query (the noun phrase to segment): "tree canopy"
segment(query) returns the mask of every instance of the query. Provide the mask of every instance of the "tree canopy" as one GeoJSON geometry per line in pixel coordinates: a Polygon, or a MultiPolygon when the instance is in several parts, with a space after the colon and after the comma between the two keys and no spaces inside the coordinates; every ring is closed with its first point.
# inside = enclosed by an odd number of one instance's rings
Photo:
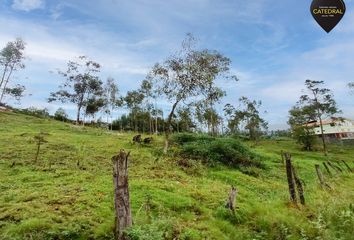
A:
{"type": "Polygon", "coordinates": [[[221,76],[228,77],[235,77],[229,74],[231,60],[218,52],[206,49],[202,50],[196,50],[194,46],[195,40],[192,35],[188,35],[186,39],[182,43],[182,49],[177,53],[172,55],[166,60],[161,63],[156,63],[146,78],[152,82],[155,89],[159,96],[165,98],[172,104],[167,120],[165,128],[165,144],[164,151],[166,153],[169,145],[169,137],[171,129],[172,118],[177,107],[181,102],[187,102],[195,98],[206,96],[215,91],[216,87],[215,82],[217,78],[221,76]]]}
{"type": "Polygon", "coordinates": [[[86,112],[91,113],[93,109],[98,106],[93,107],[96,100],[100,102],[102,100],[97,100],[103,93],[102,82],[97,75],[101,68],[100,64],[89,59],[85,56],[81,56],[75,61],[69,61],[67,65],[67,71],[59,71],[58,73],[63,76],[65,80],[63,84],[59,86],[59,91],[50,93],[50,97],[48,99],[49,102],[57,101],[66,102],[70,102],[76,104],[77,108],[77,115],[76,120],[79,124],[81,111],[84,107],[86,112]],[[89,105],[89,109],[85,108],[89,105]]]}

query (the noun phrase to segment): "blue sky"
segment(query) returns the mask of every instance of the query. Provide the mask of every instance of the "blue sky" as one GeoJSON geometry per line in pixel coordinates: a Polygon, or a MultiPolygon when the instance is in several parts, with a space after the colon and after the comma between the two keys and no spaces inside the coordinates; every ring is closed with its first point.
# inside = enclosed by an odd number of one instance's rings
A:
{"type": "MultiPolygon", "coordinates": [[[[53,73],[57,68],[64,69],[68,60],[80,55],[87,55],[103,65],[101,75],[104,79],[110,76],[115,78],[122,92],[136,88],[154,63],[164,60],[167,56],[177,50],[186,33],[193,33],[199,40],[198,47],[218,50],[232,60],[232,70],[240,79],[238,83],[221,81],[219,84],[227,91],[227,96],[222,102],[236,104],[240,95],[263,101],[264,118],[270,123],[270,129],[285,128],[289,109],[297,102],[306,79],[323,80],[331,88],[344,116],[354,119],[354,96],[349,94],[347,83],[354,81],[354,0],[345,0],[347,8],[345,16],[335,29],[329,35],[319,27],[310,14],[309,8],[311,1],[299,0],[295,1],[261,0],[245,1],[233,0],[124,0],[0,0],[0,48],[16,37],[21,37],[27,42],[26,57],[26,69],[16,74],[16,79],[27,87],[29,95],[21,102],[21,107],[35,106],[48,108],[53,113],[60,105],[72,113],[76,106],[54,103],[45,103],[50,91],[54,91],[62,81],[61,77],[53,73]]],[[[160,100],[160,107],[166,109],[170,103],[160,100]]]]}

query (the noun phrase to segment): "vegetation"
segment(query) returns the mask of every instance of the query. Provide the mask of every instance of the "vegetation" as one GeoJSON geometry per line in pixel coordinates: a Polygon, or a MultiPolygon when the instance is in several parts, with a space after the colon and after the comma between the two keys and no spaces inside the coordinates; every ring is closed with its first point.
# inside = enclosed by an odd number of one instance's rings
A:
{"type": "Polygon", "coordinates": [[[241,97],[239,100],[243,108],[236,109],[235,107],[230,104],[226,104],[224,109],[225,113],[228,117],[228,125],[230,132],[234,134],[239,132],[241,128],[241,125],[244,125],[244,129],[248,130],[249,134],[249,138],[252,140],[258,140],[263,130],[267,129],[267,123],[264,119],[260,117],[259,110],[263,102],[259,101],[252,101],[245,97],[241,97]]]}
{"type": "MultiPolygon", "coordinates": [[[[303,110],[306,114],[311,113],[309,116],[314,120],[319,122],[321,131],[321,135],[323,147],[324,154],[327,155],[327,149],[325,137],[323,129],[323,124],[322,120],[326,117],[332,117],[336,114],[341,113],[337,106],[336,102],[333,97],[333,95],[330,89],[321,87],[325,83],[322,81],[306,80],[305,85],[309,93],[301,96],[299,102],[297,103],[303,110]]],[[[305,124],[306,122],[302,123],[305,124]]]]}
{"type": "Polygon", "coordinates": [[[354,82],[352,82],[348,84],[348,86],[351,90],[351,93],[353,93],[354,86],[354,82]]]}
{"type": "Polygon", "coordinates": [[[68,117],[68,115],[63,108],[58,108],[54,115],[54,119],[57,120],[62,121],[64,122],[69,120],[68,117]]]}
{"type": "Polygon", "coordinates": [[[292,136],[296,139],[297,143],[301,144],[302,145],[304,150],[311,151],[313,150],[314,146],[316,143],[317,137],[314,133],[314,126],[307,124],[315,119],[314,112],[309,108],[297,106],[294,106],[289,112],[290,116],[289,117],[288,123],[291,127],[292,131],[292,136]]]}
{"type": "MultiPolygon", "coordinates": [[[[292,135],[302,148],[298,147],[290,137],[290,131],[277,131],[261,139],[261,135],[267,128],[267,123],[260,115],[261,102],[241,96],[239,106],[224,105],[225,120],[218,106],[226,92],[216,84],[218,79],[239,79],[230,74],[231,60],[217,51],[196,49],[194,36],[188,34],[179,51],[160,63],[155,64],[138,89],[129,91],[123,96],[115,80],[110,77],[103,84],[100,74],[101,65],[84,56],[67,63],[67,70],[58,72],[65,80],[56,92],[50,93],[49,102],[58,101],[76,104],[76,126],[62,107],[52,117],[47,110],[33,107],[25,109],[1,108],[0,123],[0,239],[115,239],[114,232],[133,239],[352,239],[354,219],[353,198],[353,148],[326,143],[323,132],[322,119],[340,113],[330,89],[323,88],[324,81],[305,80],[306,92],[289,112],[289,123],[292,135]],[[301,197],[301,206],[289,201],[287,179],[294,178],[300,189],[304,184],[306,201],[301,197]],[[326,156],[319,153],[312,125],[307,123],[320,121],[323,149],[326,156]],[[157,107],[157,100],[167,100],[171,105],[167,115],[157,107]],[[118,215],[130,219],[121,232],[116,226],[122,223],[114,220],[118,215]],[[124,107],[128,110],[113,121],[113,112],[124,107]],[[116,163],[113,174],[116,193],[114,203],[112,180],[112,160],[116,163]],[[287,157],[288,173],[286,177],[283,156],[287,157]],[[85,127],[86,117],[91,117],[91,125],[85,127]],[[326,170],[324,179],[320,168],[323,164],[326,170]],[[256,141],[257,145],[245,140],[244,132],[248,139],[256,141]],[[130,216],[130,202],[131,198],[133,225],[130,216]],[[321,185],[316,178],[315,165],[321,185]],[[293,166],[289,163],[292,154],[293,166]],[[127,171],[129,170],[129,192],[127,171]],[[128,212],[128,218],[122,212],[128,212]],[[165,136],[159,136],[163,131],[165,136]]],[[[14,72],[23,68],[25,43],[20,39],[8,43],[0,53],[0,65],[2,72],[0,86],[0,105],[5,94],[20,100],[26,87],[18,84],[8,85],[14,72]]]]}
{"type": "Polygon", "coordinates": [[[206,97],[205,101],[211,100],[207,97],[211,97],[219,88],[215,86],[215,81],[217,77],[227,74],[231,63],[230,59],[215,51],[205,50],[195,50],[193,45],[194,43],[194,36],[188,35],[186,39],[182,44],[182,49],[179,53],[169,57],[170,58],[162,63],[157,63],[153,68],[147,77],[151,81],[155,91],[162,98],[166,98],[172,105],[166,121],[165,132],[165,143],[164,152],[167,152],[169,145],[169,137],[171,133],[171,129],[172,121],[175,111],[181,102],[187,102],[192,100],[197,97],[206,97]]]}
{"type": "Polygon", "coordinates": [[[48,100],[50,102],[56,101],[60,101],[64,103],[69,102],[73,103],[77,105],[77,109],[76,122],[79,123],[80,119],[81,109],[85,108],[85,113],[91,115],[99,111],[100,108],[104,106],[103,101],[101,97],[103,93],[102,81],[98,78],[97,74],[100,70],[101,66],[97,63],[89,59],[85,56],[80,56],[77,61],[69,61],[67,65],[67,71],[59,71],[59,74],[65,78],[65,82],[60,86],[60,90],[56,92],[52,92],[48,100]]]}
{"type": "Polygon", "coordinates": [[[8,42],[6,46],[0,51],[0,65],[1,69],[0,76],[1,76],[0,81],[0,104],[3,103],[3,98],[4,100],[5,95],[9,95],[17,99],[17,100],[21,98],[25,89],[26,88],[22,85],[17,84],[17,85],[13,87],[9,87],[9,83],[11,82],[13,74],[17,71],[24,68],[25,66],[23,62],[24,56],[25,42],[19,38],[12,42],[8,42]]]}
{"type": "Polygon", "coordinates": [[[262,157],[256,154],[238,140],[231,138],[219,138],[211,137],[207,135],[183,134],[174,135],[175,142],[181,144],[181,156],[199,160],[210,165],[214,165],[219,162],[229,166],[237,167],[246,166],[255,166],[259,167],[262,166],[261,161],[262,157]]]}
{"type": "Polygon", "coordinates": [[[327,159],[320,152],[303,152],[291,139],[271,140],[263,140],[251,150],[247,143],[203,135],[185,134],[174,137],[176,154],[162,155],[163,139],[157,136],[151,145],[131,144],[132,134],[113,132],[108,132],[104,129],[77,126],[45,118],[41,118],[15,113],[0,113],[0,209],[0,239],[8,240],[25,239],[113,239],[114,213],[111,157],[122,148],[132,152],[129,169],[132,212],[134,224],[127,232],[131,239],[352,239],[353,234],[354,214],[353,202],[354,192],[352,186],[354,175],[348,172],[339,173],[333,172],[333,177],[325,176],[333,190],[321,190],[316,175],[314,165],[329,160],[333,162],[344,160],[353,168],[354,149],[346,146],[329,145],[327,159]],[[213,166],[202,164],[195,160],[196,155],[188,150],[195,140],[203,147],[201,153],[214,144],[226,143],[226,151],[237,149],[261,158],[265,169],[252,166],[233,167],[218,163],[213,166]],[[304,182],[306,203],[305,207],[288,205],[289,199],[285,171],[280,156],[281,149],[293,154],[293,162],[299,176],[304,182]],[[33,162],[36,145],[28,143],[41,131],[47,133],[45,139],[49,142],[42,145],[40,151],[40,161],[33,162]],[[224,207],[232,184],[238,189],[235,213],[224,207]],[[178,154],[185,148],[188,155],[183,158],[178,154]],[[10,166],[15,159],[16,165],[10,166]]]}

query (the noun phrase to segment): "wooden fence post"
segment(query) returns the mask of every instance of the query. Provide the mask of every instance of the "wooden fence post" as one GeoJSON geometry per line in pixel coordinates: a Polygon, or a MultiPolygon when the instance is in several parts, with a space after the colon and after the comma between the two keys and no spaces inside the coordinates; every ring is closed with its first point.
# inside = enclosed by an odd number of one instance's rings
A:
{"type": "Polygon", "coordinates": [[[292,168],[293,174],[297,189],[299,196],[300,202],[302,205],[306,205],[305,204],[304,192],[301,180],[299,179],[294,167],[292,165],[292,168]]]}
{"type": "Polygon", "coordinates": [[[325,162],[323,162],[323,164],[326,170],[330,176],[332,176],[332,172],[331,174],[330,170],[325,162]]]}
{"type": "Polygon", "coordinates": [[[347,163],[343,160],[342,161],[347,168],[349,172],[352,172],[352,170],[347,163]]]}
{"type": "Polygon", "coordinates": [[[338,173],[341,171],[337,170],[339,169],[335,167],[331,162],[327,161],[327,164],[338,173]]]}
{"type": "Polygon", "coordinates": [[[320,165],[319,164],[315,164],[315,167],[317,174],[319,180],[322,188],[326,186],[326,187],[330,188],[330,186],[326,183],[325,183],[322,173],[320,169],[320,165]]]}
{"type": "Polygon", "coordinates": [[[127,154],[124,150],[120,150],[119,154],[112,157],[113,169],[114,196],[115,216],[115,225],[114,232],[116,240],[122,240],[126,239],[124,235],[124,230],[132,225],[132,217],[131,213],[129,192],[128,177],[128,159],[130,152],[127,154]]]}
{"type": "Polygon", "coordinates": [[[233,186],[232,186],[230,191],[226,205],[226,208],[228,208],[234,212],[235,212],[235,202],[238,190],[237,192],[237,189],[233,186]]]}
{"type": "Polygon", "coordinates": [[[284,153],[284,154],[286,161],[286,168],[288,184],[290,196],[290,200],[294,203],[296,204],[297,202],[295,187],[294,181],[293,178],[292,168],[291,161],[291,155],[288,153],[284,153]]]}
{"type": "Polygon", "coordinates": [[[340,172],[344,172],[343,171],[339,162],[337,161],[335,162],[333,163],[335,163],[334,165],[340,172]]]}
{"type": "Polygon", "coordinates": [[[284,165],[284,161],[285,163],[284,158],[284,151],[282,149],[281,152],[282,165],[284,165]]]}

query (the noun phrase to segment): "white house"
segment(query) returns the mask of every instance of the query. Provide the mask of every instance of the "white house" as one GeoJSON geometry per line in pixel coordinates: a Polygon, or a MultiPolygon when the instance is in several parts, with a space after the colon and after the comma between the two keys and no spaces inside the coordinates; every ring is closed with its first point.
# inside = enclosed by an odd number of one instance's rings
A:
{"type": "MultiPolygon", "coordinates": [[[[354,139],[354,121],[348,119],[344,119],[333,118],[329,119],[322,120],[323,130],[325,136],[327,140],[331,141],[332,140],[339,140],[354,139]]],[[[308,126],[313,126],[315,135],[321,136],[321,132],[320,123],[317,121],[313,121],[306,124],[308,126]]]]}

